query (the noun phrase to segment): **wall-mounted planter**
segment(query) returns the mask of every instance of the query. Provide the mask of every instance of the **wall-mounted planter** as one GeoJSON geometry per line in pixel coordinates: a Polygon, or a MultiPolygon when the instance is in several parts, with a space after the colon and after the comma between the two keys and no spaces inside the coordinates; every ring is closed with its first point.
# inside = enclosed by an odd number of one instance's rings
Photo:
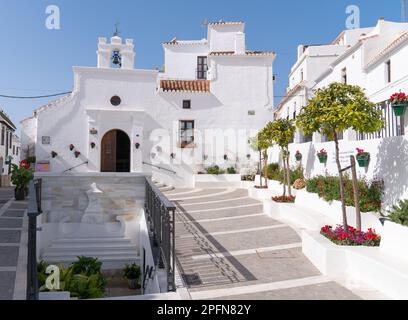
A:
{"type": "Polygon", "coordinates": [[[318,154],[317,156],[319,160],[319,162],[323,164],[327,163],[327,158],[328,158],[327,154],[318,154]]]}
{"type": "Polygon", "coordinates": [[[51,154],[52,158],[54,158],[58,156],[58,153],[54,151],[52,151],[51,154]]]}
{"type": "Polygon", "coordinates": [[[139,149],[140,147],[140,143],[136,143],[135,145],[136,149],[139,149]]]}
{"type": "Polygon", "coordinates": [[[75,151],[74,154],[77,159],[81,153],[79,151],[75,151]]]}
{"type": "Polygon", "coordinates": [[[90,142],[92,143],[90,145],[92,149],[94,149],[96,145],[94,142],[90,142]]]}
{"type": "Polygon", "coordinates": [[[175,159],[176,155],[175,153],[171,153],[170,157],[172,158],[170,159],[175,159]]]}
{"type": "Polygon", "coordinates": [[[398,103],[396,104],[392,104],[392,106],[395,116],[403,116],[405,112],[406,108],[408,105],[408,103],[398,103]]]}
{"type": "Polygon", "coordinates": [[[302,154],[299,152],[298,151],[295,155],[296,162],[297,161],[301,161],[302,159],[302,154]]]}
{"type": "Polygon", "coordinates": [[[367,152],[363,152],[365,153],[358,153],[356,156],[356,157],[359,167],[368,167],[370,160],[370,154],[367,152]]]}
{"type": "Polygon", "coordinates": [[[73,151],[75,147],[73,144],[70,144],[69,148],[71,152],[72,151],[73,151]]]}

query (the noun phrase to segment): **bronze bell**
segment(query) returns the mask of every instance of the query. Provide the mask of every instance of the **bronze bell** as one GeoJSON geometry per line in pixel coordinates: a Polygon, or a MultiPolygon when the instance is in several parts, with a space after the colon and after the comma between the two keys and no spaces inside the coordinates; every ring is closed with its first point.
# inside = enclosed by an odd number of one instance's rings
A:
{"type": "Polygon", "coordinates": [[[121,59],[120,52],[116,50],[114,51],[113,52],[112,58],[112,62],[114,65],[118,65],[121,66],[121,59]]]}

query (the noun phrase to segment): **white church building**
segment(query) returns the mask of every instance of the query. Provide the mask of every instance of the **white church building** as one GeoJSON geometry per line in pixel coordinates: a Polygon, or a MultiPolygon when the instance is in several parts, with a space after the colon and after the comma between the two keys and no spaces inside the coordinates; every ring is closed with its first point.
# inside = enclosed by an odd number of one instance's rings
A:
{"type": "Polygon", "coordinates": [[[211,165],[240,168],[240,163],[248,160],[250,151],[247,140],[272,119],[274,102],[273,79],[273,62],[276,55],[272,52],[251,51],[247,49],[243,22],[222,22],[208,23],[207,39],[188,41],[173,39],[163,44],[165,61],[163,71],[135,69],[136,55],[133,39],[122,40],[116,33],[111,39],[99,38],[96,67],[73,67],[74,77],[74,87],[72,93],[35,110],[33,116],[22,121],[22,152],[29,150],[36,156],[38,170],[59,174],[66,172],[145,172],[165,168],[174,172],[182,184],[186,177],[211,165]]]}

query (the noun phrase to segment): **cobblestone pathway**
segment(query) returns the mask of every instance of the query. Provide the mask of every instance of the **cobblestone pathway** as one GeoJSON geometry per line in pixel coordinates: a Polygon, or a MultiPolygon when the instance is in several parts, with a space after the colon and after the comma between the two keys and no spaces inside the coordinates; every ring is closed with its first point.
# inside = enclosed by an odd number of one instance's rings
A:
{"type": "Polygon", "coordinates": [[[0,300],[25,299],[26,267],[26,234],[23,230],[27,230],[24,215],[27,205],[26,201],[14,202],[14,188],[0,188],[0,300]]]}
{"type": "Polygon", "coordinates": [[[262,203],[249,197],[246,189],[180,189],[176,189],[165,193],[178,207],[176,215],[176,251],[182,276],[189,289],[190,294],[193,299],[341,299],[360,299],[360,297],[337,282],[322,275],[301,252],[301,238],[292,228],[263,214],[262,203]]]}

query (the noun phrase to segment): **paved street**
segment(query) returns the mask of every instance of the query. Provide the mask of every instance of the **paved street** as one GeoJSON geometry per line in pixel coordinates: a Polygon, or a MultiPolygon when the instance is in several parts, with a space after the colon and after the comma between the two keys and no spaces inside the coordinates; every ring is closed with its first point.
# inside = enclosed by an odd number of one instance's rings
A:
{"type": "Polygon", "coordinates": [[[26,225],[26,218],[23,217],[27,204],[25,201],[19,202],[14,202],[14,188],[0,188],[0,300],[25,299],[26,267],[26,234],[24,230],[27,230],[26,225]]]}
{"type": "Polygon", "coordinates": [[[301,240],[297,232],[287,225],[263,215],[262,203],[249,197],[246,189],[208,189],[202,190],[176,189],[165,193],[178,207],[176,218],[176,251],[179,262],[179,267],[193,299],[357,299],[361,298],[337,282],[322,275],[301,252],[301,240]]]}

